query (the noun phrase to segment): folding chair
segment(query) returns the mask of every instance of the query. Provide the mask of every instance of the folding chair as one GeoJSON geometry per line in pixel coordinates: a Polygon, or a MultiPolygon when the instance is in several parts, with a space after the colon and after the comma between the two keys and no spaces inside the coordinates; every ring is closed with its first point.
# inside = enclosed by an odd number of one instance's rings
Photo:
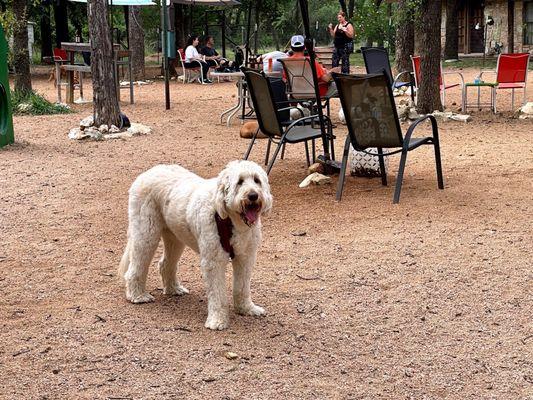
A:
{"type": "MultiPolygon", "coordinates": [[[[285,109],[278,107],[279,103],[276,104],[270,81],[264,74],[250,69],[242,68],[257,118],[259,128],[255,133],[245,154],[243,159],[248,159],[258,134],[260,131],[268,136],[269,143],[277,144],[277,146],[267,168],[267,174],[269,174],[278,155],[282,147],[287,143],[292,144],[304,142],[305,144],[307,164],[309,167],[310,163],[308,141],[323,137],[320,126],[316,127],[317,115],[312,115],[300,118],[291,122],[287,126],[280,118],[280,113],[285,109]],[[305,123],[311,121],[311,125],[305,123]]],[[[325,115],[327,129],[326,136],[330,142],[332,148],[334,137],[332,131],[331,121],[325,115]]],[[[268,151],[265,162],[268,160],[268,151]]]]}
{"type": "Polygon", "coordinates": [[[411,87],[411,97],[414,102],[415,89],[413,82],[413,77],[409,71],[401,71],[393,78],[389,57],[387,50],[381,47],[361,47],[361,50],[363,57],[367,74],[380,74],[384,71],[391,83],[392,81],[392,90],[407,86],[411,87]],[[406,76],[408,81],[399,81],[400,76],[406,76]]]}
{"type": "Polygon", "coordinates": [[[430,145],[434,146],[438,186],[440,190],[444,188],[442,172],[437,122],[433,115],[428,115],[417,120],[409,127],[404,138],[402,133],[390,82],[385,73],[368,75],[351,75],[333,74],[338,89],[342,107],[345,113],[348,132],[344,148],[341,170],[337,190],[336,200],[341,200],[344,183],[350,145],[356,150],[379,158],[382,184],[387,185],[384,157],[399,153],[401,153],[400,162],[393,201],[396,205],[399,201],[404,171],[408,152],[413,150],[423,145],[430,145]],[[425,120],[430,120],[432,128],[432,136],[420,138],[413,138],[412,135],[416,127],[425,120]],[[371,147],[377,148],[377,153],[367,151],[371,147]],[[385,153],[382,149],[392,149],[385,153]]]}
{"type": "MultiPolygon", "coordinates": [[[[313,76],[310,61],[308,58],[285,58],[277,60],[283,65],[285,73],[287,85],[287,93],[290,99],[300,102],[309,102],[313,104],[316,100],[315,90],[313,76]]],[[[322,106],[326,108],[327,115],[330,116],[330,99],[338,96],[337,92],[334,86],[330,85],[328,92],[320,98],[324,103],[322,106]]]]}
{"type": "Polygon", "coordinates": [[[481,71],[480,78],[484,72],[485,73],[491,72],[496,74],[496,89],[493,98],[493,109],[496,113],[496,91],[502,89],[512,89],[512,110],[514,110],[514,97],[515,89],[523,89],[523,99],[522,106],[526,101],[526,93],[528,72],[530,56],[530,53],[517,53],[513,54],[499,54],[496,70],[481,71]]]}
{"type": "MultiPolygon", "coordinates": [[[[464,90],[465,84],[463,75],[461,73],[452,71],[447,72],[443,72],[441,64],[440,69],[439,83],[440,85],[441,99],[443,107],[445,107],[446,97],[446,90],[456,87],[461,87],[461,109],[465,110],[464,109],[464,90]],[[461,82],[452,84],[446,84],[444,77],[446,75],[459,75],[461,82]]],[[[421,60],[420,56],[411,56],[413,67],[415,82],[416,91],[418,92],[421,76],[421,60]]]]}

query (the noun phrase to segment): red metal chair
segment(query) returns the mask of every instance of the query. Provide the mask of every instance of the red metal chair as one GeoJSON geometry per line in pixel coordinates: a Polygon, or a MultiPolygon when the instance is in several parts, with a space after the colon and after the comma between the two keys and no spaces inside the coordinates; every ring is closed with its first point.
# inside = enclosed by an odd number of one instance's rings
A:
{"type": "MultiPolygon", "coordinates": [[[[461,88],[461,95],[462,109],[464,109],[464,78],[461,73],[452,71],[448,72],[442,72],[442,65],[440,69],[440,74],[439,81],[440,85],[441,99],[443,107],[445,107],[446,95],[446,90],[449,89],[460,86],[461,88]],[[444,77],[446,75],[458,75],[461,81],[460,83],[446,84],[444,77]]],[[[413,67],[415,82],[416,93],[418,94],[418,89],[421,77],[421,61],[420,56],[411,56],[413,67]]]]}
{"type": "MultiPolygon", "coordinates": [[[[482,71],[479,77],[481,77],[483,73],[491,72],[496,74],[496,92],[500,89],[512,89],[512,110],[514,110],[514,95],[515,89],[523,89],[523,105],[526,101],[526,93],[528,70],[530,57],[530,53],[517,53],[513,54],[500,54],[498,60],[496,70],[482,71]]],[[[496,111],[496,95],[493,96],[493,107],[495,113],[496,111]]]]}

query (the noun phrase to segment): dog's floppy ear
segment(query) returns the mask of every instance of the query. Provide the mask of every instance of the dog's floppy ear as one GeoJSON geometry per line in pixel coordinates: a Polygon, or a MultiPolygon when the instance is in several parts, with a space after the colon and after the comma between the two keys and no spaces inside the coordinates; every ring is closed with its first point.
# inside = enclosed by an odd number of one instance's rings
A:
{"type": "Polygon", "coordinates": [[[263,195],[264,201],[262,213],[264,215],[268,215],[271,210],[273,201],[273,198],[270,191],[270,188],[268,179],[268,175],[261,169],[261,176],[263,195]]]}
{"type": "Polygon", "coordinates": [[[228,215],[226,205],[226,197],[228,189],[229,179],[226,168],[219,173],[217,180],[217,187],[214,200],[214,206],[216,211],[221,218],[224,219],[228,218],[228,215]]]}

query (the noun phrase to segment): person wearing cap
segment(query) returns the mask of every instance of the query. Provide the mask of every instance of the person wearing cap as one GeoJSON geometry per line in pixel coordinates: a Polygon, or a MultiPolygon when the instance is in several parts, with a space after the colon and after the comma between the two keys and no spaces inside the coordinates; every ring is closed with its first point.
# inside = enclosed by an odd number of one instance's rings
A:
{"type": "Polygon", "coordinates": [[[334,39],[334,51],[332,57],[332,66],[337,67],[342,60],[342,73],[349,74],[350,70],[350,65],[349,57],[353,50],[354,27],[351,22],[347,21],[345,17],[345,13],[341,9],[337,16],[338,24],[333,28],[333,24],[329,24],[328,30],[334,39]]]}
{"type": "MultiPolygon", "coordinates": [[[[329,71],[317,60],[315,58],[315,64],[317,76],[319,83],[319,91],[321,96],[325,96],[328,92],[330,84],[334,84],[332,80],[331,72],[340,72],[340,67],[333,68],[329,71]]],[[[291,39],[291,50],[294,53],[287,57],[290,59],[295,58],[310,58],[304,53],[305,47],[305,38],[301,35],[294,35],[291,39]]],[[[286,79],[285,71],[283,74],[283,78],[286,79]]]]}

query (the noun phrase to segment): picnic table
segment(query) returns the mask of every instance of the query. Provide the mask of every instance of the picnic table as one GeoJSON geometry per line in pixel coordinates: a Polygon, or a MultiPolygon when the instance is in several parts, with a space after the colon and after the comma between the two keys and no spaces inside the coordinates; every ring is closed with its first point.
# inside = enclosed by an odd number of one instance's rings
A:
{"type": "MultiPolygon", "coordinates": [[[[84,52],[91,53],[91,47],[90,43],[62,42],[60,47],[67,52],[67,60],[60,61],[56,61],[56,72],[60,74],[60,70],[67,71],[67,82],[66,103],[73,103],[74,91],[74,72],[79,72],[80,96],[83,99],[83,73],[91,73],[91,66],[84,64],[76,64],[75,59],[75,54],[84,52]]],[[[117,97],[120,102],[120,93],[119,68],[122,66],[127,66],[128,70],[130,85],[130,103],[134,104],[134,96],[131,65],[131,52],[128,50],[121,50],[118,44],[113,45],[114,54],[115,82],[117,90],[117,97]]],[[[58,85],[58,101],[61,102],[61,85],[58,85]]]]}

